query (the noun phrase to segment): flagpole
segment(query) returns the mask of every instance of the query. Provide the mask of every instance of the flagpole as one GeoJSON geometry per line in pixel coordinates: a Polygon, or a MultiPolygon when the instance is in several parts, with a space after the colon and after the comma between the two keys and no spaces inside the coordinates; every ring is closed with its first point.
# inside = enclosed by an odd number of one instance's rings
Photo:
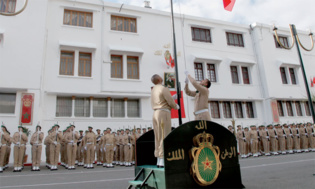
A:
{"type": "Polygon", "coordinates": [[[180,101],[181,97],[181,93],[180,84],[178,77],[178,69],[177,56],[176,43],[175,30],[174,21],[173,4],[173,0],[170,0],[171,6],[171,17],[172,23],[173,41],[174,58],[175,70],[176,84],[177,98],[177,102],[179,107],[178,112],[179,125],[183,124],[182,123],[181,106],[180,101]]]}

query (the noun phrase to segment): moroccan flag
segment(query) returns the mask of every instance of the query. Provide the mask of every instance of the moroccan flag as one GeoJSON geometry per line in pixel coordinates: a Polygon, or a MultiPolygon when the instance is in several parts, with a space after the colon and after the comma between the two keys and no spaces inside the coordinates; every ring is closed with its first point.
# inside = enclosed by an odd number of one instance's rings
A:
{"type": "Polygon", "coordinates": [[[32,93],[24,93],[22,94],[21,105],[21,118],[20,122],[23,124],[32,124],[33,110],[34,94],[32,93]]]}
{"type": "MultiPolygon", "coordinates": [[[[180,100],[181,108],[181,112],[182,118],[186,118],[185,113],[185,111],[183,99],[183,93],[181,90],[181,96],[182,98],[180,100]]],[[[172,109],[171,112],[171,117],[172,119],[180,117],[178,115],[178,110],[176,110],[172,109]]],[[[171,95],[177,94],[176,93],[176,91],[170,91],[171,95]]],[[[175,101],[177,105],[177,100],[175,100],[175,101]]]]}
{"type": "Polygon", "coordinates": [[[313,77],[313,84],[315,84],[315,77],[313,77]]]}
{"type": "Polygon", "coordinates": [[[228,11],[232,11],[233,8],[236,0],[223,0],[224,9],[228,11]]]}
{"type": "Polygon", "coordinates": [[[311,87],[314,87],[315,81],[315,77],[313,78],[311,78],[311,87]]]}

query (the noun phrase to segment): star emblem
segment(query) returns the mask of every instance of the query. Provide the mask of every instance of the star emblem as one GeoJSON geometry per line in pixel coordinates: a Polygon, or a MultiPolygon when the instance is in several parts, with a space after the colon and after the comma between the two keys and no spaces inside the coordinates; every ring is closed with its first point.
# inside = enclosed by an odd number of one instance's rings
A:
{"type": "Polygon", "coordinates": [[[206,159],[204,162],[201,163],[204,164],[204,171],[208,169],[212,170],[212,166],[211,166],[213,162],[214,161],[209,161],[207,156],[206,159]]]}
{"type": "Polygon", "coordinates": [[[24,119],[29,119],[29,115],[30,114],[26,113],[24,115],[23,113],[24,119]]]}

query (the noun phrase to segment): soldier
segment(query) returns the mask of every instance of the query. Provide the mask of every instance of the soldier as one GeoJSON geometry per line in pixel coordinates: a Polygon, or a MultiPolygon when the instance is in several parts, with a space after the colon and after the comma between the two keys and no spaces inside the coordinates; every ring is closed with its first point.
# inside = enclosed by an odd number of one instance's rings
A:
{"type": "Polygon", "coordinates": [[[106,156],[106,149],[105,138],[108,133],[107,130],[103,130],[103,135],[101,136],[100,145],[100,149],[102,153],[102,155],[103,167],[107,167],[106,156]]]}
{"type": "Polygon", "coordinates": [[[238,141],[239,147],[239,151],[242,158],[247,158],[247,156],[245,154],[245,141],[246,143],[245,135],[240,125],[238,125],[237,128],[237,134],[236,136],[238,141]]]}
{"type": "Polygon", "coordinates": [[[24,156],[26,147],[25,146],[28,140],[27,136],[24,132],[23,134],[23,128],[22,126],[18,126],[18,132],[15,132],[13,136],[13,143],[15,144],[14,149],[14,171],[12,172],[21,172],[22,169],[24,156]]]}
{"type": "Polygon", "coordinates": [[[83,134],[83,130],[79,130],[80,137],[79,138],[77,142],[77,156],[78,166],[83,166],[83,152],[81,151],[82,149],[82,144],[83,134]]]}
{"type": "Polygon", "coordinates": [[[87,134],[89,131],[87,130],[86,129],[85,134],[82,141],[82,145],[83,149],[82,148],[84,163],[84,168],[87,168],[88,165],[87,160],[87,152],[86,143],[85,145],[86,141],[85,143],[87,134]]]}
{"type": "Polygon", "coordinates": [[[67,133],[67,130],[68,126],[66,129],[62,131],[63,135],[62,135],[63,137],[61,141],[60,142],[60,156],[61,166],[64,166],[66,169],[67,165],[67,158],[65,154],[66,154],[66,146],[65,137],[67,133]]]}
{"type": "Polygon", "coordinates": [[[314,127],[311,126],[313,125],[309,122],[308,121],[306,128],[308,134],[309,146],[309,151],[311,151],[315,152],[315,138],[314,127]]]}
{"type": "Polygon", "coordinates": [[[108,168],[112,168],[114,167],[112,163],[114,155],[114,151],[116,151],[116,138],[114,134],[112,133],[110,128],[107,128],[107,133],[104,138],[104,151],[106,151],[106,167],[108,168]]]}
{"type": "Polygon", "coordinates": [[[132,147],[131,145],[130,158],[131,164],[134,165],[135,163],[135,150],[136,140],[135,129],[132,129],[132,132],[130,134],[130,139],[131,143],[132,147]]]}
{"type": "Polygon", "coordinates": [[[120,164],[120,143],[119,145],[120,133],[122,131],[118,130],[117,129],[117,133],[115,137],[116,141],[115,139],[116,143],[116,150],[114,151],[115,155],[115,161],[113,163],[117,165],[120,164]]]}
{"type": "Polygon", "coordinates": [[[4,161],[3,166],[4,164],[3,170],[7,169],[8,167],[10,156],[11,149],[11,145],[13,141],[14,140],[10,137],[10,133],[4,125],[5,132],[9,135],[9,140],[7,140],[6,151],[4,159],[4,161]]]}
{"type": "Polygon", "coordinates": [[[306,129],[302,123],[298,126],[300,126],[299,131],[300,131],[301,143],[301,148],[303,152],[308,152],[308,134],[306,129]]]}
{"type": "Polygon", "coordinates": [[[270,137],[270,141],[271,153],[274,155],[279,155],[277,151],[278,151],[277,141],[278,139],[277,133],[274,129],[272,125],[268,125],[268,132],[270,137]]]}
{"type": "Polygon", "coordinates": [[[250,126],[251,130],[249,133],[250,135],[251,147],[251,151],[253,155],[253,157],[258,157],[258,133],[257,129],[255,125],[252,125],[250,126]]]}
{"type": "Polygon", "coordinates": [[[59,161],[60,147],[60,143],[63,137],[62,132],[57,130],[61,127],[57,124],[55,124],[52,129],[52,131],[50,135],[48,140],[50,148],[50,161],[51,165],[50,170],[52,171],[57,170],[57,166],[59,161]]]}
{"type": "MultiPolygon", "coordinates": [[[[147,131],[147,129],[145,128],[142,129],[142,134],[145,134],[147,131]]],[[[152,130],[152,129],[151,128],[151,130],[152,130]]]]}
{"type": "MultiPolygon", "coordinates": [[[[195,101],[194,110],[195,120],[206,120],[210,121],[210,116],[208,108],[208,105],[209,89],[211,85],[211,84],[210,80],[206,79],[203,80],[199,83],[189,75],[188,71],[185,71],[186,78],[185,81],[185,87],[184,89],[186,94],[189,96],[195,97],[195,101]],[[188,82],[190,81],[192,85],[196,88],[197,91],[191,91],[188,86],[188,82]]],[[[177,97],[175,94],[175,99],[177,99],[177,97]]]]}
{"type": "Polygon", "coordinates": [[[85,137],[85,141],[84,141],[86,152],[87,165],[87,169],[94,169],[93,163],[95,159],[96,140],[96,136],[94,132],[92,131],[93,129],[93,127],[89,126],[88,129],[88,131],[85,137]]]}
{"type": "Polygon", "coordinates": [[[100,143],[102,135],[101,134],[101,130],[99,129],[95,130],[97,131],[96,138],[96,156],[97,166],[99,165],[103,165],[102,164],[101,160],[102,161],[101,143],[100,143]]]}
{"type": "Polygon", "coordinates": [[[292,129],[291,127],[293,138],[293,147],[294,145],[293,150],[294,152],[301,153],[300,146],[300,132],[298,127],[297,129],[295,124],[292,124],[292,129]]]}
{"type": "Polygon", "coordinates": [[[270,156],[270,141],[269,132],[266,128],[265,130],[265,126],[263,125],[260,126],[261,129],[259,130],[260,136],[262,143],[264,151],[264,153],[266,156],[270,156]]]}
{"type": "MultiPolygon", "coordinates": [[[[175,102],[172,97],[168,88],[162,86],[163,79],[158,75],[156,74],[152,76],[151,80],[154,86],[151,91],[151,105],[154,112],[153,118],[153,122],[155,141],[155,147],[154,156],[158,158],[157,165],[159,167],[164,167],[164,154],[163,141],[166,136],[171,132],[171,109],[178,109],[179,107],[175,102]]],[[[198,119],[202,117],[206,112],[198,114],[198,119]]]]}
{"type": "Polygon", "coordinates": [[[135,133],[136,137],[136,139],[140,138],[141,134],[142,136],[141,132],[141,128],[137,128],[136,131],[138,132],[135,133]]]}
{"type": "Polygon", "coordinates": [[[254,155],[251,153],[251,142],[249,128],[247,127],[244,128],[244,133],[246,141],[245,146],[246,152],[245,152],[247,157],[254,155]]]}
{"type": "Polygon", "coordinates": [[[7,148],[7,144],[10,140],[10,135],[7,133],[6,128],[3,124],[1,127],[0,134],[0,173],[2,173],[4,168],[5,163],[5,159],[7,148]]]}
{"type": "MultiPolygon", "coordinates": [[[[279,147],[279,153],[282,153],[284,156],[286,153],[286,146],[285,142],[287,138],[286,134],[284,130],[285,129],[282,129],[281,125],[278,124],[276,128],[277,128],[276,130],[278,137],[279,145],[280,149],[279,147]]],[[[286,125],[285,123],[284,125],[286,125]]]]}
{"type": "Polygon", "coordinates": [[[121,134],[119,136],[119,141],[120,157],[120,166],[121,166],[125,165],[124,158],[125,160],[124,148],[123,137],[125,137],[124,130],[121,130],[121,134]]]}
{"type": "MultiPolygon", "coordinates": [[[[148,127],[148,131],[151,131],[152,129],[152,127],[148,127]]],[[[146,128],[145,131],[143,134],[146,132],[146,128]]]]}
{"type": "Polygon", "coordinates": [[[122,138],[122,142],[124,146],[124,156],[125,160],[124,158],[125,166],[127,167],[131,166],[131,156],[130,158],[132,148],[131,139],[131,137],[129,132],[130,130],[128,128],[124,131],[126,131],[126,133],[122,138]]]}
{"type": "Polygon", "coordinates": [[[77,148],[77,141],[79,138],[79,133],[75,131],[75,126],[71,124],[69,127],[69,132],[67,132],[65,136],[65,140],[67,148],[67,154],[64,155],[67,155],[67,160],[68,160],[67,164],[68,166],[68,170],[74,170],[75,168],[75,164],[77,148]]]}
{"type": "Polygon", "coordinates": [[[42,144],[44,136],[44,134],[45,133],[41,132],[41,127],[42,126],[38,125],[36,127],[36,132],[32,135],[30,143],[32,146],[32,171],[40,171],[40,166],[42,149],[42,144]]]}
{"type": "Polygon", "coordinates": [[[285,124],[284,125],[284,132],[286,135],[286,145],[287,151],[285,152],[292,154],[293,154],[292,145],[293,147],[293,134],[291,128],[289,128],[289,125],[285,124]]]}
{"type": "Polygon", "coordinates": [[[45,150],[46,160],[46,167],[49,168],[50,168],[51,164],[50,166],[50,159],[49,161],[50,155],[49,137],[51,133],[51,129],[48,130],[48,134],[45,138],[44,141],[44,145],[46,146],[45,150]]]}

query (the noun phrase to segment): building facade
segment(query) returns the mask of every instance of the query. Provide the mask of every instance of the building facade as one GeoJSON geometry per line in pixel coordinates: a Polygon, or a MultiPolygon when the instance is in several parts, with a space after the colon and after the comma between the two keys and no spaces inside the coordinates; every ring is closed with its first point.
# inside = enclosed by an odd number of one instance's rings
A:
{"type": "MultiPolygon", "coordinates": [[[[153,113],[150,102],[151,76],[157,74],[163,76],[167,73],[173,73],[175,69],[166,64],[164,55],[167,50],[173,54],[172,45],[172,32],[170,22],[170,13],[149,8],[124,5],[96,0],[32,0],[23,13],[12,17],[0,17],[0,121],[6,124],[11,133],[16,131],[24,115],[22,95],[29,94],[33,96],[31,124],[24,124],[34,132],[36,124],[40,123],[45,133],[53,124],[58,123],[63,128],[74,122],[77,130],[86,129],[88,125],[102,130],[110,126],[114,130],[130,127],[150,127],[153,113]]],[[[296,47],[289,50],[280,47],[275,40],[271,25],[256,23],[250,26],[177,14],[175,18],[179,77],[183,91],[186,70],[199,81],[207,77],[212,82],[209,99],[209,109],[212,120],[227,127],[233,118],[237,125],[245,125],[312,121],[296,47]]],[[[315,77],[315,50],[302,52],[308,79],[315,77]]],[[[186,116],[182,122],[193,120],[194,99],[183,94],[186,116]]],[[[285,45],[292,46],[289,28],[279,28],[280,41],[285,45]]],[[[298,31],[303,44],[309,44],[308,32],[298,31]]],[[[172,126],[178,126],[178,119],[172,119],[172,126]]],[[[11,0],[17,9],[23,5],[14,4],[15,0],[11,0]]],[[[1,7],[2,12],[9,9],[1,7]]],[[[315,94],[314,86],[311,90],[315,94]]]]}

